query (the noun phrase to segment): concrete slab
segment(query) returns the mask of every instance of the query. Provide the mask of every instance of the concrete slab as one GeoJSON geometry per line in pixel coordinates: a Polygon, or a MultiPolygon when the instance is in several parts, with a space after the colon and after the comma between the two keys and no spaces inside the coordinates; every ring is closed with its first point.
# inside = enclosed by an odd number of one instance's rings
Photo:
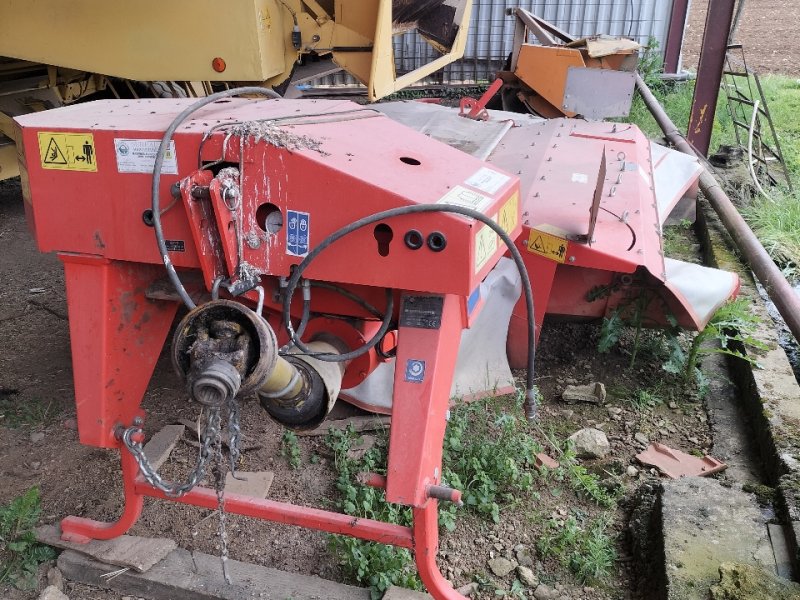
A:
{"type": "Polygon", "coordinates": [[[185,430],[185,426],[181,424],[166,425],[158,432],[145,444],[144,451],[146,457],[154,469],[158,470],[167,459],[177,443],[181,438],[185,430]]]}
{"type": "Polygon", "coordinates": [[[706,233],[705,246],[708,264],[739,273],[742,284],[740,295],[751,300],[750,312],[763,324],[753,336],[767,345],[767,350],[758,353],[757,358],[760,368],[754,369],[741,361],[735,361],[730,370],[741,393],[743,406],[754,431],[754,438],[759,449],[767,481],[777,489],[777,513],[785,529],[795,572],[800,571],[800,401],[800,388],[785,352],[779,344],[779,334],[774,325],[771,314],[776,311],[767,305],[759,293],[750,270],[743,267],[731,248],[730,236],[726,233],[705,201],[698,217],[706,233]]]}
{"type": "Polygon", "coordinates": [[[136,536],[124,535],[111,540],[92,540],[85,544],[68,542],[61,539],[60,527],[53,525],[44,525],[35,530],[37,541],[57,548],[73,550],[108,564],[114,565],[118,567],[127,567],[139,572],[144,572],[163,559],[177,547],[174,540],[163,538],[147,538],[136,536]]]}
{"type": "Polygon", "coordinates": [[[274,473],[265,471],[263,472],[249,472],[237,471],[237,478],[234,478],[229,471],[226,476],[225,489],[225,493],[238,494],[261,499],[265,499],[274,480],[274,473]]]}
{"type": "Polygon", "coordinates": [[[784,579],[792,579],[792,567],[791,558],[783,527],[778,524],[771,523],[767,525],[776,565],[776,574],[784,579]]]}
{"type": "Polygon", "coordinates": [[[225,582],[219,557],[177,549],[145,573],[140,574],[129,571],[112,578],[105,578],[101,575],[114,571],[114,567],[71,550],[63,552],[58,560],[58,566],[69,580],[118,591],[123,594],[157,600],[243,600],[255,598],[268,600],[370,600],[370,590],[337,583],[315,577],[286,572],[232,560],[227,561],[233,583],[229,585],[225,582]]]}
{"type": "Polygon", "coordinates": [[[691,477],[664,483],[661,499],[661,516],[664,558],[668,600],[707,600],[711,586],[719,580],[719,566],[726,562],[749,564],[775,572],[775,561],[768,536],[767,521],[752,495],[721,485],[717,480],[691,477]]]}

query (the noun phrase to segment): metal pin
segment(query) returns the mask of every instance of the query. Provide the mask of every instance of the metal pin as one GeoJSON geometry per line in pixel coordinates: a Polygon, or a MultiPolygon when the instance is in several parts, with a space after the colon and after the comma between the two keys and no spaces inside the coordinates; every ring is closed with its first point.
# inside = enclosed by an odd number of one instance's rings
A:
{"type": "Polygon", "coordinates": [[[622,173],[619,173],[617,177],[616,184],[618,185],[622,183],[622,173]]]}
{"type": "Polygon", "coordinates": [[[621,222],[626,224],[628,223],[629,215],[629,211],[625,210],[622,214],[620,218],[621,222]]]}
{"type": "Polygon", "coordinates": [[[616,186],[612,186],[609,191],[608,197],[614,197],[616,193],[616,186]]]}

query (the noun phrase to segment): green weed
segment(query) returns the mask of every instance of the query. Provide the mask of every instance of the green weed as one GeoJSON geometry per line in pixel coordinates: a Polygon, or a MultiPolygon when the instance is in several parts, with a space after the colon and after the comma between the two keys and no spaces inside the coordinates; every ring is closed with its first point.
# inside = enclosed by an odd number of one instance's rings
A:
{"type": "Polygon", "coordinates": [[[299,468],[301,461],[301,453],[297,438],[297,436],[291,431],[287,429],[283,433],[281,441],[281,455],[286,459],[288,464],[291,469],[295,469],[299,468]]]}
{"type": "Polygon", "coordinates": [[[563,521],[552,518],[546,523],[544,532],[537,541],[537,549],[541,555],[555,556],[564,567],[569,569],[577,578],[586,583],[595,583],[610,575],[616,556],[614,540],[608,533],[611,523],[610,519],[606,514],[590,521],[581,511],[575,511],[563,521]]]}
{"type": "Polygon", "coordinates": [[[0,508],[0,584],[8,582],[21,589],[30,589],[35,587],[37,582],[36,578],[38,565],[55,557],[54,549],[36,541],[33,529],[37,523],[40,515],[40,498],[38,488],[33,487],[7,505],[0,508]]]}
{"type": "Polygon", "coordinates": [[[749,302],[746,298],[739,298],[724,305],[717,311],[705,328],[694,337],[688,351],[684,351],[678,339],[674,338],[670,345],[671,351],[669,359],[662,365],[665,371],[681,375],[685,384],[697,383],[701,389],[707,387],[707,383],[698,366],[700,357],[709,354],[723,354],[733,356],[757,366],[757,359],[745,353],[747,350],[766,349],[766,345],[752,336],[759,322],[758,317],[751,313],[749,302]]]}
{"type": "Polygon", "coordinates": [[[12,428],[29,425],[38,425],[46,422],[56,414],[52,400],[33,400],[20,398],[16,390],[0,390],[0,424],[12,428]]]}
{"type": "Polygon", "coordinates": [[[796,276],[800,275],[800,193],[790,193],[786,190],[770,189],[770,200],[760,195],[753,198],[750,202],[743,205],[741,209],[742,214],[749,223],[764,247],[773,259],[786,270],[788,274],[796,276]]]}
{"type": "MultiPolygon", "coordinates": [[[[542,451],[541,445],[532,438],[519,403],[503,407],[506,412],[490,409],[483,401],[460,405],[452,410],[445,435],[443,461],[443,479],[449,486],[461,490],[464,503],[468,509],[499,523],[501,505],[512,503],[531,490],[536,475],[535,466],[536,454],[542,451]]],[[[449,529],[454,528],[454,507],[445,505],[441,511],[443,525],[449,529]]]]}
{"type": "MultiPolygon", "coordinates": [[[[325,438],[325,444],[332,451],[337,475],[335,486],[339,493],[335,505],[338,510],[355,517],[374,519],[406,526],[411,524],[411,510],[407,507],[386,503],[384,491],[357,483],[357,473],[365,472],[386,473],[386,451],[387,437],[385,433],[378,433],[376,444],[359,459],[350,458],[347,453],[360,437],[351,428],[344,430],[332,429],[325,438]]],[[[418,590],[423,588],[417,574],[412,555],[408,550],[344,536],[332,535],[329,539],[329,549],[337,558],[346,577],[370,588],[373,599],[380,598],[390,586],[395,585],[418,590]]]]}
{"type": "Polygon", "coordinates": [[[626,399],[632,407],[638,411],[646,410],[662,404],[664,402],[656,392],[648,390],[638,390],[636,393],[626,399]]]}

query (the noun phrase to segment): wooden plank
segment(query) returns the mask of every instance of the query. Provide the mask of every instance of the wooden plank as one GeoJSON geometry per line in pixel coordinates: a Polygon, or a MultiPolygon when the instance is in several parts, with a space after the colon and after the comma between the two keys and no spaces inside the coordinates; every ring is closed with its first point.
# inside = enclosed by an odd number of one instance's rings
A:
{"type": "Polygon", "coordinates": [[[191,553],[182,549],[175,549],[146,573],[125,572],[113,578],[101,576],[115,570],[114,567],[71,550],[63,552],[58,560],[58,566],[67,579],[103,588],[112,589],[124,594],[154,600],[249,600],[255,598],[269,600],[370,600],[370,590],[337,583],[316,577],[286,572],[232,560],[227,561],[232,581],[230,585],[224,581],[220,558],[197,552],[191,553]]]}

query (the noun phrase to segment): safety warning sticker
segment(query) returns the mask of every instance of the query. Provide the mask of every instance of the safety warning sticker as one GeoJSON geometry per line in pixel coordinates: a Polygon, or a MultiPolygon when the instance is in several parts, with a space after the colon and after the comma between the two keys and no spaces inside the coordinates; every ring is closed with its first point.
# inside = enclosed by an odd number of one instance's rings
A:
{"type": "Polygon", "coordinates": [[[536,229],[532,229],[528,240],[527,249],[530,252],[560,263],[565,263],[568,245],[568,241],[562,238],[536,229]]]}
{"type": "MultiPolygon", "coordinates": [[[[114,139],[117,167],[118,173],[142,173],[151,174],[154,169],[157,153],[162,140],[156,139],[114,139]]],[[[170,145],[165,154],[161,172],[165,174],[178,174],[175,142],[171,140],[170,145]]]]}
{"type": "Polygon", "coordinates": [[[88,172],[97,172],[97,162],[93,134],[86,133],[38,132],[38,138],[42,168],[49,169],[88,172]]]}
{"type": "Polygon", "coordinates": [[[493,198],[468,189],[460,185],[456,185],[436,203],[441,204],[447,204],[459,206],[482,212],[491,205],[493,198]]]}
{"type": "Polygon", "coordinates": [[[478,273],[489,260],[496,252],[498,247],[498,236],[490,227],[485,226],[475,235],[474,273],[478,273]]]}
{"type": "Polygon", "coordinates": [[[306,212],[287,210],[286,245],[286,253],[289,255],[303,257],[307,255],[309,251],[310,229],[310,214],[306,212]]]}
{"type": "Polygon", "coordinates": [[[519,196],[516,191],[509,200],[501,208],[495,220],[508,234],[511,234],[518,224],[519,204],[519,196]]]}
{"type": "Polygon", "coordinates": [[[510,177],[487,167],[482,167],[464,182],[468,185],[491,195],[496,194],[510,179],[510,177]]]}

